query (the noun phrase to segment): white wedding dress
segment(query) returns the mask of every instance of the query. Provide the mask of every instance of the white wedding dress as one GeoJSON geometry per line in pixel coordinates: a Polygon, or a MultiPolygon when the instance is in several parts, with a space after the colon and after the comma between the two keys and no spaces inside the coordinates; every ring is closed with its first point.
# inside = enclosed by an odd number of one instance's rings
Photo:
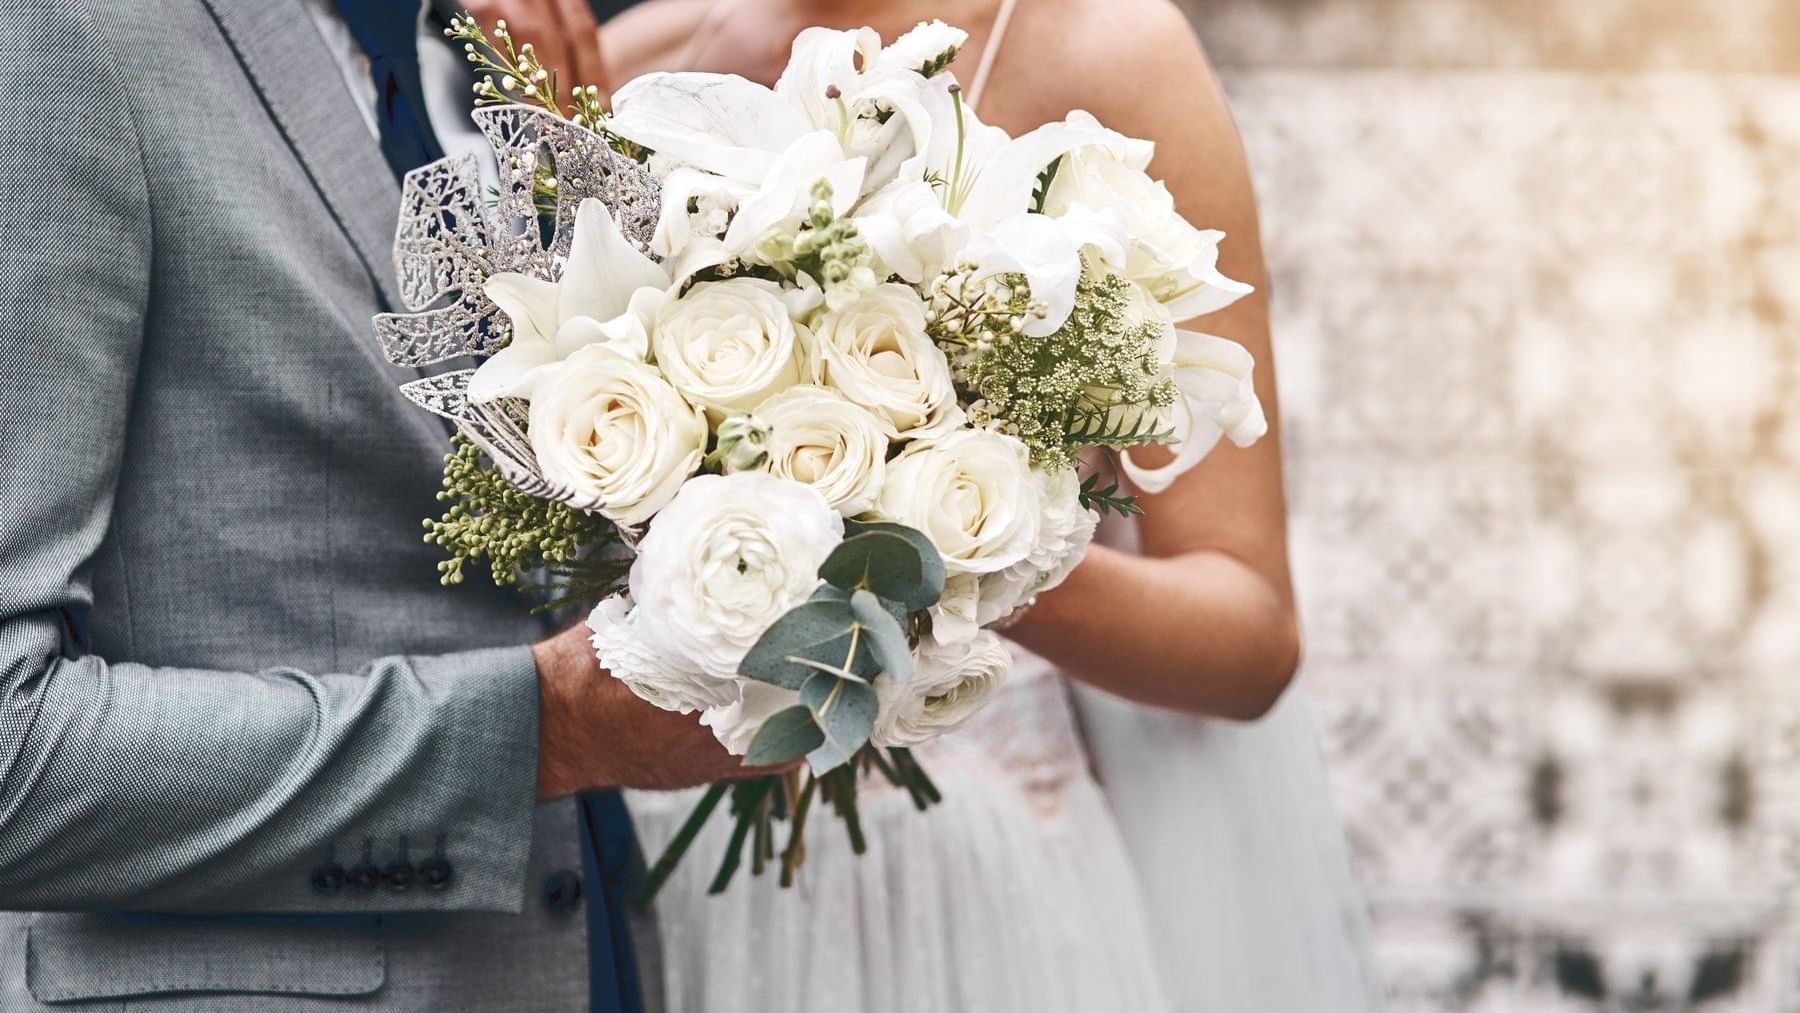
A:
{"type": "MultiPolygon", "coordinates": [[[[773,869],[754,879],[746,866],[722,896],[706,893],[732,829],[729,817],[717,810],[655,902],[666,1013],[1364,1013],[1384,1008],[1365,918],[1305,700],[1294,690],[1263,720],[1249,726],[1144,708],[1070,682],[1046,660],[1015,647],[1016,667],[995,700],[960,729],[913,751],[944,797],[925,814],[878,775],[864,781],[860,799],[868,852],[855,856],[840,821],[822,809],[809,819],[806,860],[795,887],[782,889],[773,869]]],[[[626,794],[648,860],[659,855],[700,796],[695,792],[626,794]]],[[[977,104],[1017,0],[1004,0],[966,94],[977,104]]],[[[1100,541],[1134,551],[1135,530],[1114,520],[1101,526],[1100,541]]],[[[705,39],[726,4],[714,3],[689,49],[705,39]]]]}
{"type": "MultiPolygon", "coordinates": [[[[854,856],[840,821],[820,810],[809,820],[807,861],[794,888],[782,889],[773,870],[756,879],[744,868],[723,895],[706,892],[730,833],[730,820],[718,812],[656,901],[667,1013],[1361,1013],[1382,1008],[1361,905],[1304,700],[1294,691],[1261,723],[1241,725],[1144,708],[1071,684],[1046,660],[1015,648],[1017,665],[996,699],[961,728],[914,751],[943,794],[943,802],[923,814],[878,775],[864,782],[862,813],[869,851],[854,856]]],[[[685,819],[697,792],[627,794],[646,854],[654,860],[685,819]]],[[[1129,548],[1131,529],[1109,523],[1103,540],[1129,548]]]]}

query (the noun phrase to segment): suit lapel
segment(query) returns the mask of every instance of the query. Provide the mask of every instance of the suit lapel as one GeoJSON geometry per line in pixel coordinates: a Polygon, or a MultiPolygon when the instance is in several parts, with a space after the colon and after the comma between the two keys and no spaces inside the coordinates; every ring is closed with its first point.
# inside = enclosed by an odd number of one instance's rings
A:
{"type": "Polygon", "coordinates": [[[346,233],[389,309],[403,309],[392,261],[392,247],[399,209],[399,187],[324,44],[307,13],[291,0],[203,0],[257,89],[264,104],[342,230],[346,233]]]}

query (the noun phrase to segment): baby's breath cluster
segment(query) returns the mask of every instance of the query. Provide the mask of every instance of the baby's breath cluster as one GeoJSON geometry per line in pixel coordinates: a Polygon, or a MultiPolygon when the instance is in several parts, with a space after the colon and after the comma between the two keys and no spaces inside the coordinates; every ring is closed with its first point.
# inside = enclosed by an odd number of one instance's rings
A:
{"type": "Polygon", "coordinates": [[[964,264],[933,280],[926,308],[927,330],[956,364],[970,353],[980,353],[1020,336],[1030,317],[1041,317],[1045,310],[1032,302],[1025,276],[1017,273],[981,275],[975,264],[964,264]]]}
{"type": "Polygon", "coordinates": [[[441,518],[425,520],[425,541],[442,547],[451,557],[437,564],[443,585],[461,584],[464,565],[486,558],[496,585],[516,584],[520,575],[545,566],[561,568],[577,563],[591,548],[616,540],[616,530],[606,519],[522,492],[496,470],[480,450],[459,434],[446,458],[442,488],[437,499],[450,504],[441,518]]]}
{"type": "Polygon", "coordinates": [[[453,17],[444,34],[453,41],[461,43],[465,57],[480,75],[473,87],[477,105],[512,103],[538,106],[588,128],[599,129],[604,117],[599,89],[592,85],[572,87],[571,108],[565,111],[559,103],[556,71],[542,64],[532,43],[517,44],[504,20],[497,21],[491,40],[473,17],[463,14],[453,17]]]}
{"type": "Polygon", "coordinates": [[[1158,360],[1157,345],[1163,334],[1161,321],[1132,322],[1130,283],[1118,277],[1084,272],[1071,315],[1059,330],[1041,339],[1018,334],[1019,315],[969,313],[968,319],[984,321],[964,353],[955,357],[958,383],[976,399],[969,410],[977,425],[995,424],[1016,436],[1031,449],[1034,464],[1053,470],[1071,465],[1082,448],[1091,446],[1117,448],[1168,439],[1164,421],[1176,395],[1174,384],[1158,360]]]}

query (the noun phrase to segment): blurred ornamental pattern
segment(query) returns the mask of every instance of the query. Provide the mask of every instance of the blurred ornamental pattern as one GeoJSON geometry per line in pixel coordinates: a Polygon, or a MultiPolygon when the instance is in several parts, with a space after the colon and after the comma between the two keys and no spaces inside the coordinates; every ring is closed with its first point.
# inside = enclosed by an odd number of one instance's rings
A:
{"type": "Polygon", "coordinates": [[[1800,2],[1786,0],[1191,0],[1190,9],[1231,93],[1259,182],[1271,262],[1299,583],[1308,635],[1307,689],[1315,698],[1360,866],[1373,902],[1396,1011],[1800,1011],[1800,920],[1788,902],[1800,870],[1800,2]]]}

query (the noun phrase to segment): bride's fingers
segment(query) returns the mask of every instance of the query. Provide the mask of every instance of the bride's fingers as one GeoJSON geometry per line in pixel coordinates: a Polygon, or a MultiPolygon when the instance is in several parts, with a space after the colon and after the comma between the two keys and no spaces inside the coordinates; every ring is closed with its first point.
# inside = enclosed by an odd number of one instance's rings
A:
{"type": "Polygon", "coordinates": [[[559,16],[562,33],[569,50],[570,63],[564,71],[570,86],[592,85],[598,88],[604,97],[610,97],[611,83],[607,74],[601,46],[599,25],[587,0],[549,0],[559,16]]]}

